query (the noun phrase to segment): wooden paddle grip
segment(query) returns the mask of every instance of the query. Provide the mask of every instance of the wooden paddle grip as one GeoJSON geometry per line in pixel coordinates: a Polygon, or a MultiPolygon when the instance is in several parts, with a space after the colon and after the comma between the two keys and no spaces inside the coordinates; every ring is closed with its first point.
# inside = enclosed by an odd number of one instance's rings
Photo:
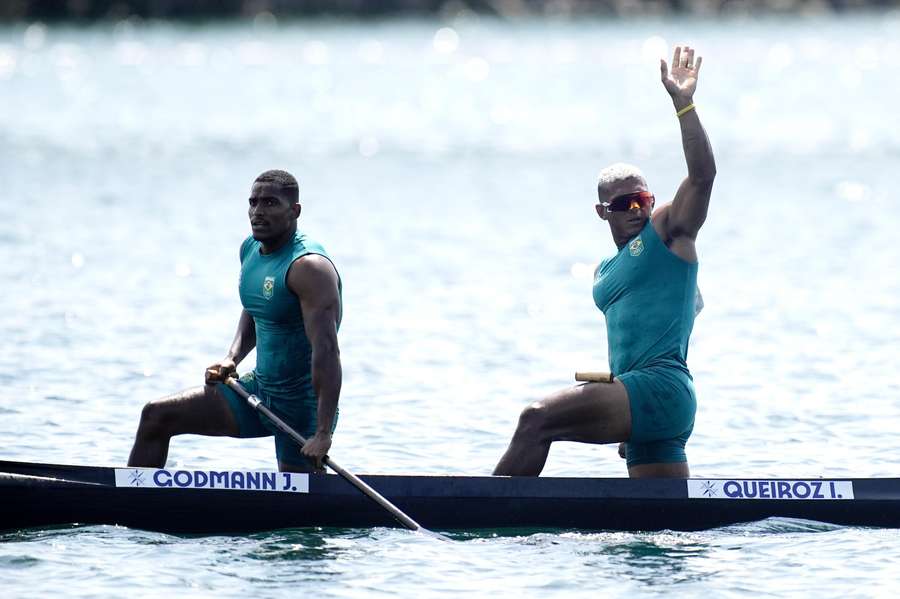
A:
{"type": "Polygon", "coordinates": [[[614,379],[613,373],[597,371],[593,372],[591,371],[575,372],[575,380],[579,382],[593,382],[612,383],[614,379]]]}

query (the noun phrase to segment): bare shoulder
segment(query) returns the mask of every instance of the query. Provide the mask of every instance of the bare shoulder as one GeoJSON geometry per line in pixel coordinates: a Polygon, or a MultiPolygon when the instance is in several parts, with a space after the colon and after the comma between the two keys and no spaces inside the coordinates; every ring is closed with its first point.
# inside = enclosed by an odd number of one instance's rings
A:
{"type": "Polygon", "coordinates": [[[334,266],[330,260],[321,254],[308,254],[296,259],[290,266],[287,277],[288,287],[295,293],[299,295],[306,293],[333,289],[337,291],[338,281],[338,276],[334,266]]]}

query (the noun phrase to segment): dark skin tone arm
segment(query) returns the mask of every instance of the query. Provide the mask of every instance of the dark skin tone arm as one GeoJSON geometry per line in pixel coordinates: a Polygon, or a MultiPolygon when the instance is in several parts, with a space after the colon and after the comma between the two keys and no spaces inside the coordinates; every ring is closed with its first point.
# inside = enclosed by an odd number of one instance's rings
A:
{"type": "Polygon", "coordinates": [[[206,371],[205,380],[207,384],[224,381],[227,377],[235,376],[237,366],[256,345],[256,333],[254,320],[246,310],[242,310],[235,336],[229,351],[225,358],[209,366],[206,371]]]}
{"type": "MultiPolygon", "coordinates": [[[[657,231],[676,255],[692,262],[697,260],[694,242],[706,218],[716,171],[716,166],[711,146],[696,109],[691,109],[679,117],[683,148],[688,170],[688,174],[679,187],[671,204],[661,208],[653,216],[653,222],[657,231]]],[[[694,50],[687,46],[675,48],[671,72],[663,59],[660,64],[661,80],[672,99],[676,112],[692,105],[702,58],[698,56],[694,61],[694,50]]]]}
{"type": "MultiPolygon", "coordinates": [[[[679,117],[683,149],[689,174],[681,183],[672,202],[653,213],[653,224],[660,237],[673,252],[683,259],[694,263],[697,259],[695,241],[707,215],[713,184],[716,174],[716,166],[710,142],[700,120],[696,109],[691,109],[679,117]]],[[[691,106],[703,57],[694,57],[694,50],[687,46],[675,48],[671,73],[664,59],[660,61],[661,80],[672,100],[676,112],[691,106]]],[[[626,458],[624,444],[619,445],[619,456],[626,458]]]]}
{"type": "Polygon", "coordinates": [[[313,459],[319,469],[332,444],[331,433],[334,423],[342,381],[342,372],[337,335],[337,329],[341,309],[337,274],[331,262],[323,256],[311,254],[295,260],[287,275],[287,286],[299,299],[303,316],[305,331],[312,348],[311,371],[313,386],[318,399],[318,417],[315,435],[307,441],[302,450],[303,454],[313,459]]]}

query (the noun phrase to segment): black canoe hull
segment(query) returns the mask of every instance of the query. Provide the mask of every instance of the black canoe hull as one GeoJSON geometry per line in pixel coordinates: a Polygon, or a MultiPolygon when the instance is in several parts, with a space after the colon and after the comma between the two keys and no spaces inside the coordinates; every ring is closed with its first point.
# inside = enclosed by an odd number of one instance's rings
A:
{"type": "MultiPolygon", "coordinates": [[[[837,524],[900,528],[900,479],[853,479],[853,500],[737,499],[689,497],[685,480],[666,480],[429,476],[363,476],[366,482],[427,528],[439,530],[525,528],[634,531],[675,530],[699,530],[772,517],[799,518],[837,524]]],[[[225,489],[116,487],[113,468],[51,465],[0,461],[0,531],[69,524],[111,524],[170,533],[227,534],[301,527],[363,527],[398,526],[386,512],[336,475],[310,475],[308,493],[280,493],[225,489]]]]}

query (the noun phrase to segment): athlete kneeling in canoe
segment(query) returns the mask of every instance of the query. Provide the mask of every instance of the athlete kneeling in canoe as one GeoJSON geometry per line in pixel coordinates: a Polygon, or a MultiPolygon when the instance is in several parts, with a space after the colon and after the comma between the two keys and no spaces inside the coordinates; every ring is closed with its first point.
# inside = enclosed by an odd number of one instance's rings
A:
{"type": "Polygon", "coordinates": [[[685,361],[695,315],[698,265],[695,240],[706,217],[716,169],[711,147],[692,101],[702,60],[690,47],[676,47],[671,72],[663,59],[660,64],[662,81],[672,99],[680,125],[688,172],[671,203],[653,211],[655,201],[640,170],[620,163],[604,169],[599,177],[597,214],[608,223],[619,253],[603,261],[594,275],[593,296],[596,304],[605,315],[612,382],[591,382],[556,393],[527,407],[522,413],[508,449],[495,468],[494,475],[536,476],[542,472],[552,441],[599,443],[623,442],[630,477],[689,477],[685,445],[693,429],[696,401],[692,378],[685,361]]]}
{"type": "Polygon", "coordinates": [[[335,267],[322,247],[296,228],[301,209],[297,181],[289,172],[273,170],[262,173],[252,185],[248,211],[252,232],[240,248],[241,269],[239,291],[243,308],[234,340],[225,358],[206,369],[205,385],[145,404],[128,466],[164,467],[172,435],[193,434],[249,438],[274,435],[279,469],[298,472],[322,470],[321,460],[331,447],[342,378],[337,332],[342,315],[341,282],[335,267]],[[256,368],[239,380],[244,388],[308,440],[302,450],[296,442],[276,428],[222,381],[235,374],[237,365],[255,347],[257,351],[256,368]]]}

